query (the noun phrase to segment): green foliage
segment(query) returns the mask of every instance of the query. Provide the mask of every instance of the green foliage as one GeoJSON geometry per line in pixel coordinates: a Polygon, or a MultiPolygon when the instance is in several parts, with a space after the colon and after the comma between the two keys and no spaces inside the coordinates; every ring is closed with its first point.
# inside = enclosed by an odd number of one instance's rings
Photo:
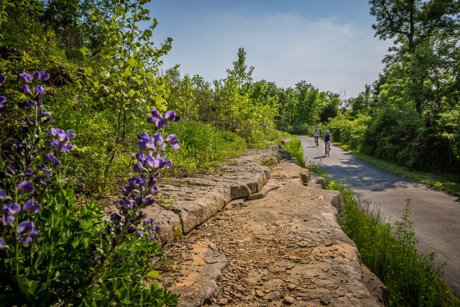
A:
{"type": "Polygon", "coordinates": [[[396,222],[394,227],[382,222],[379,212],[375,210],[370,210],[368,206],[362,204],[355,198],[351,189],[333,180],[318,166],[311,166],[312,170],[318,173],[326,178],[328,188],[340,191],[344,199],[344,209],[339,217],[339,223],[344,231],[357,245],[364,263],[384,282],[388,293],[388,305],[393,306],[458,306],[460,302],[449,290],[442,278],[442,266],[436,264],[434,254],[424,255],[418,254],[412,226],[410,219],[410,201],[408,200],[403,214],[400,220],[396,222]]]}
{"type": "Polygon", "coordinates": [[[331,120],[327,125],[327,127],[331,132],[335,141],[343,142],[349,144],[354,148],[360,149],[364,147],[364,143],[367,145],[363,140],[363,139],[368,127],[368,125],[371,121],[371,117],[367,115],[359,115],[351,120],[346,118],[346,116],[341,113],[336,117],[331,120]]]}
{"type": "Polygon", "coordinates": [[[161,276],[157,271],[152,270],[152,266],[159,258],[162,254],[162,250],[160,246],[157,242],[151,240],[146,236],[138,238],[133,235],[128,238],[108,255],[103,266],[99,268],[91,278],[91,284],[80,295],[81,304],[87,306],[114,305],[159,306],[177,306],[177,296],[164,290],[160,282],[161,276]]]}
{"type": "Polygon", "coordinates": [[[321,92],[310,84],[303,81],[296,84],[295,88],[279,89],[280,110],[277,119],[278,128],[289,133],[306,134],[311,133],[314,127],[320,122],[325,122],[330,118],[336,116],[340,102],[338,95],[328,92],[321,92]]]}
{"type": "Polygon", "coordinates": [[[290,135],[286,133],[287,134],[283,134],[284,139],[288,139],[288,141],[284,142],[284,146],[289,153],[295,158],[301,167],[305,167],[305,163],[304,159],[303,152],[302,144],[298,137],[294,135],[290,135]]]}
{"type": "Polygon", "coordinates": [[[167,129],[167,133],[174,133],[181,141],[181,152],[173,151],[168,152],[168,157],[175,163],[174,172],[181,174],[190,174],[202,170],[208,170],[227,158],[232,158],[244,152],[247,147],[245,140],[236,134],[228,131],[221,130],[212,125],[191,121],[182,121],[167,129]]]}

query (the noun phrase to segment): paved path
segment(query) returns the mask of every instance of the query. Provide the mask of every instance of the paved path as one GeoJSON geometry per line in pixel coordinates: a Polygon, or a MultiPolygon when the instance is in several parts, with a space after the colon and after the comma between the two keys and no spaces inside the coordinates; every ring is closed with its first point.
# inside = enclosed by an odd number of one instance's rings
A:
{"type": "Polygon", "coordinates": [[[428,187],[375,168],[355,158],[347,152],[333,145],[330,157],[324,156],[324,145],[321,141],[319,147],[315,146],[312,137],[300,136],[303,145],[305,162],[310,163],[320,163],[325,171],[335,178],[342,181],[351,186],[360,199],[378,207],[383,217],[388,221],[392,223],[400,218],[406,199],[411,199],[411,220],[413,221],[416,237],[419,241],[418,249],[424,253],[435,251],[440,261],[446,263],[444,278],[456,295],[460,297],[460,199],[442,192],[436,191],[428,187]]]}

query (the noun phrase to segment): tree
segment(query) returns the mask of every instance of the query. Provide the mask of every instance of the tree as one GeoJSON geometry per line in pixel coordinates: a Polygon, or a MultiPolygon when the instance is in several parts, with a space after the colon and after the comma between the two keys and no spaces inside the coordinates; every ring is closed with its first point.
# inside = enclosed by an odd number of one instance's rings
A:
{"type": "Polygon", "coordinates": [[[239,48],[237,54],[237,60],[233,62],[233,69],[227,69],[227,73],[229,78],[234,78],[239,88],[242,89],[244,85],[250,84],[252,81],[252,74],[254,70],[254,66],[247,67],[246,62],[246,53],[244,48],[239,48]]]}

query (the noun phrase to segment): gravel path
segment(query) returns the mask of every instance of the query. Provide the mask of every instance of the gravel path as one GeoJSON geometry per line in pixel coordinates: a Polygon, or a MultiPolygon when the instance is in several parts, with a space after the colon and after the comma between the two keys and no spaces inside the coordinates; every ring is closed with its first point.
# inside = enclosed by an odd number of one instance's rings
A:
{"type": "Polygon", "coordinates": [[[455,294],[460,297],[460,199],[442,192],[436,191],[426,186],[375,168],[355,158],[347,152],[333,145],[330,157],[324,156],[324,144],[320,141],[320,146],[316,148],[312,137],[300,136],[304,151],[304,158],[307,163],[320,163],[324,170],[334,178],[342,181],[351,186],[361,200],[378,207],[383,217],[388,221],[392,223],[400,218],[406,199],[411,199],[411,220],[413,221],[416,237],[419,241],[418,249],[424,253],[435,251],[439,261],[446,263],[444,278],[455,294]]]}

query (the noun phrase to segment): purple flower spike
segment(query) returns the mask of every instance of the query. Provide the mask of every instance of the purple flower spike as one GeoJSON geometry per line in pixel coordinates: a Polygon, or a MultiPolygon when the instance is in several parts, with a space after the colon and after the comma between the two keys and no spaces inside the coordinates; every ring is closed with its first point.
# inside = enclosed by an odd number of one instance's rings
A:
{"type": "Polygon", "coordinates": [[[18,76],[20,80],[24,83],[28,83],[32,81],[33,77],[29,73],[25,72],[22,73],[18,75],[20,76],[18,76]]]}
{"type": "Polygon", "coordinates": [[[1,250],[5,249],[6,245],[6,241],[2,238],[0,236],[0,250],[1,250]]]}
{"type": "Polygon", "coordinates": [[[139,238],[144,236],[144,235],[143,231],[137,231],[136,236],[139,238]]]}
{"type": "Polygon", "coordinates": [[[26,94],[31,94],[31,92],[30,87],[26,84],[25,84],[21,86],[20,85],[19,90],[22,92],[26,94]]]}
{"type": "Polygon", "coordinates": [[[41,208],[42,207],[38,204],[34,204],[34,199],[29,199],[24,203],[23,210],[27,212],[38,213],[41,208]]]}
{"type": "Polygon", "coordinates": [[[20,183],[18,187],[19,191],[23,193],[32,193],[35,189],[30,181],[24,181],[20,183]]]}
{"type": "Polygon", "coordinates": [[[6,81],[6,77],[5,76],[1,76],[0,74],[0,86],[2,86],[6,81]]]}
{"type": "Polygon", "coordinates": [[[44,93],[45,95],[45,90],[43,86],[37,86],[35,89],[35,98],[36,98],[40,99],[39,98],[43,97],[44,93]]]}
{"type": "Polygon", "coordinates": [[[7,193],[3,190],[1,188],[0,191],[0,200],[6,200],[8,197],[7,193]]]}

